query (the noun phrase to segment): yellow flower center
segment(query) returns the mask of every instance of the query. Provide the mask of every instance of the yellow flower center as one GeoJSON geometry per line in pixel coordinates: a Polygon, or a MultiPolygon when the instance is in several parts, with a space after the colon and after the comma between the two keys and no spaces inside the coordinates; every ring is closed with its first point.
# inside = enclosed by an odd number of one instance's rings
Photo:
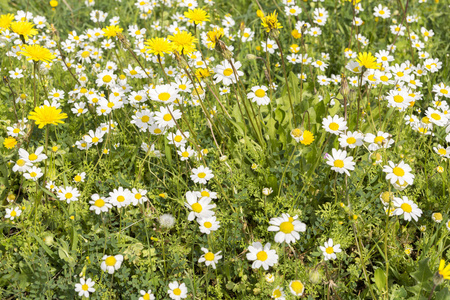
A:
{"type": "Polygon", "coordinates": [[[201,172],[196,175],[200,178],[205,178],[206,177],[206,173],[202,172],[201,172]]]}
{"type": "Polygon", "coordinates": [[[447,153],[446,149],[442,148],[438,150],[438,153],[441,155],[446,155],[446,151],[447,153]]]}
{"type": "Polygon", "coordinates": [[[223,75],[227,76],[227,77],[231,75],[232,73],[233,75],[233,70],[230,68],[228,68],[223,71],[223,75]]]}
{"type": "Polygon", "coordinates": [[[24,161],[26,160],[20,159],[17,161],[17,165],[21,166],[20,167],[24,166],[26,162],[24,161]]]}
{"type": "Polygon", "coordinates": [[[266,93],[265,92],[263,89],[259,89],[255,91],[255,95],[260,98],[265,96],[266,93]]]}
{"type": "Polygon", "coordinates": [[[106,83],[107,83],[111,82],[112,78],[110,75],[106,75],[103,77],[103,81],[106,83]]]}
{"type": "Polygon", "coordinates": [[[142,195],[139,193],[138,192],[135,196],[135,199],[139,199],[138,200],[142,198],[142,195]]]}
{"type": "Polygon", "coordinates": [[[115,104],[113,102],[109,102],[107,105],[107,107],[111,108],[114,107],[115,104]]]}
{"type": "Polygon", "coordinates": [[[304,286],[303,285],[300,281],[294,281],[293,283],[292,281],[291,287],[293,291],[297,294],[301,293],[303,289],[304,286]]]}
{"type": "Polygon", "coordinates": [[[10,217],[15,217],[17,214],[17,212],[13,210],[14,211],[11,211],[10,215],[12,216],[10,217]]]}
{"type": "Polygon", "coordinates": [[[158,99],[162,101],[167,101],[170,97],[172,95],[168,94],[170,93],[165,92],[161,93],[158,95],[158,99]]]}
{"type": "Polygon", "coordinates": [[[162,132],[161,129],[157,128],[155,129],[154,130],[155,135],[156,134],[160,134],[162,132]]]}
{"type": "Polygon", "coordinates": [[[120,202],[121,202],[125,201],[125,197],[121,195],[117,197],[117,201],[120,202]]]}
{"type": "Polygon", "coordinates": [[[349,137],[348,139],[347,137],[347,142],[348,144],[352,144],[356,143],[356,139],[353,137],[349,137]]]}
{"type": "Polygon", "coordinates": [[[345,167],[344,166],[344,164],[343,160],[338,159],[334,161],[334,167],[341,168],[345,167]]]}
{"type": "Polygon", "coordinates": [[[377,136],[374,140],[374,142],[378,144],[382,142],[384,141],[382,140],[386,139],[382,136],[377,136]]]}
{"type": "Polygon", "coordinates": [[[397,176],[401,177],[404,176],[405,173],[403,169],[399,167],[394,167],[393,169],[393,173],[397,176]]]}
{"type": "Polygon", "coordinates": [[[192,203],[191,207],[194,212],[199,213],[203,210],[202,206],[197,202],[193,204],[192,203]]]}
{"type": "Polygon", "coordinates": [[[76,175],[74,178],[74,179],[76,182],[80,182],[82,179],[82,177],[80,175],[76,175]]]}
{"type": "Polygon", "coordinates": [[[257,260],[264,261],[266,261],[268,257],[267,253],[264,251],[259,251],[257,254],[257,260]]]}
{"type": "Polygon", "coordinates": [[[116,260],[114,256],[110,256],[106,258],[105,262],[107,266],[114,266],[116,264],[116,260]]]}
{"type": "Polygon", "coordinates": [[[440,115],[436,113],[432,113],[431,116],[432,118],[436,120],[440,120],[441,118],[441,116],[440,115]]]}
{"type": "Polygon", "coordinates": [[[30,176],[34,178],[35,177],[37,176],[37,173],[33,172],[32,173],[31,171],[30,176]]]}
{"type": "Polygon", "coordinates": [[[333,247],[327,247],[325,251],[326,251],[327,254],[331,254],[335,252],[334,251],[333,247]]]}
{"type": "Polygon", "coordinates": [[[97,199],[94,203],[94,205],[101,208],[102,207],[105,205],[105,201],[102,199],[97,199]]]}
{"type": "Polygon", "coordinates": [[[85,291],[86,291],[90,288],[89,287],[87,284],[83,284],[82,286],[82,290],[85,291]]]}
{"type": "Polygon", "coordinates": [[[280,224],[280,231],[286,234],[287,234],[293,231],[294,230],[294,226],[291,222],[287,221],[288,222],[284,222],[280,224]]]}
{"type": "Polygon", "coordinates": [[[397,103],[401,103],[405,100],[404,99],[403,97],[399,95],[395,95],[393,98],[393,100],[397,103]]]}
{"type": "Polygon", "coordinates": [[[144,296],[143,294],[143,299],[146,300],[150,300],[150,296],[147,292],[144,296]]]}
{"type": "Polygon", "coordinates": [[[94,137],[93,139],[92,137],[92,142],[95,143],[96,143],[100,140],[99,139],[98,137],[94,137]]]}
{"type": "Polygon", "coordinates": [[[206,256],[204,256],[207,261],[213,261],[215,257],[215,255],[211,252],[209,252],[204,255],[206,256]]]}
{"type": "Polygon", "coordinates": [[[329,124],[329,128],[333,131],[337,131],[339,129],[339,125],[337,123],[333,122],[329,124]]]}
{"type": "Polygon", "coordinates": [[[177,288],[176,287],[173,291],[174,295],[178,296],[181,295],[181,291],[182,293],[181,289],[177,288]]]}
{"type": "Polygon", "coordinates": [[[185,151],[182,153],[183,158],[184,157],[189,157],[189,152],[185,151]]]}
{"type": "Polygon", "coordinates": [[[212,223],[208,221],[207,221],[203,224],[205,228],[211,228],[212,227],[212,223]]]}
{"type": "Polygon", "coordinates": [[[167,113],[169,114],[165,114],[163,117],[163,120],[167,122],[171,121],[172,119],[172,117],[170,113],[167,113]]]}
{"type": "Polygon", "coordinates": [[[176,136],[175,137],[174,139],[176,143],[177,141],[178,143],[182,141],[182,136],[178,136],[180,135],[176,136]]]}
{"type": "Polygon", "coordinates": [[[448,94],[449,93],[448,90],[444,89],[440,89],[440,92],[443,94],[448,94]]]}
{"type": "Polygon", "coordinates": [[[149,116],[145,115],[141,118],[142,122],[146,123],[149,122],[150,118],[149,116]]]}
{"type": "Polygon", "coordinates": [[[211,194],[207,191],[202,191],[201,194],[202,197],[209,197],[210,195],[211,194]]]}
{"type": "Polygon", "coordinates": [[[71,193],[66,193],[65,196],[66,199],[69,199],[73,197],[73,194],[71,193]]]}
{"type": "Polygon", "coordinates": [[[278,289],[277,289],[273,291],[272,297],[275,298],[280,298],[282,295],[281,291],[278,289]]]}
{"type": "Polygon", "coordinates": [[[28,159],[31,161],[33,161],[37,159],[39,157],[34,153],[33,153],[29,155],[28,159]]]}
{"type": "Polygon", "coordinates": [[[412,209],[411,205],[407,204],[408,203],[403,203],[401,206],[401,208],[404,212],[409,213],[413,212],[412,211],[412,209]]]}

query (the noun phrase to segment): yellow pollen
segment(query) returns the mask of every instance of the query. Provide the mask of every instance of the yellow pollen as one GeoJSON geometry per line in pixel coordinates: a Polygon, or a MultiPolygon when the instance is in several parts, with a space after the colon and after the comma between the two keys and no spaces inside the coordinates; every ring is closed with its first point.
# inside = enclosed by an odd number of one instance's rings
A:
{"type": "Polygon", "coordinates": [[[403,169],[399,167],[394,167],[393,169],[393,173],[397,176],[401,177],[405,175],[405,173],[403,169]]]}
{"type": "Polygon", "coordinates": [[[233,70],[230,68],[228,68],[223,71],[223,75],[227,76],[231,76],[229,75],[233,74],[233,70]]]}
{"type": "Polygon", "coordinates": [[[255,95],[260,98],[264,97],[266,93],[265,92],[263,89],[259,89],[255,91],[255,95]]]}
{"type": "Polygon", "coordinates": [[[205,228],[211,228],[212,227],[212,223],[208,221],[203,224],[205,228]]]}
{"type": "Polygon", "coordinates": [[[257,260],[264,261],[266,261],[268,257],[267,253],[264,251],[259,251],[257,254],[257,260]]]}
{"type": "Polygon", "coordinates": [[[193,211],[197,213],[200,213],[203,209],[201,205],[202,204],[200,204],[197,202],[191,205],[193,211]]]}
{"type": "Polygon", "coordinates": [[[327,247],[325,251],[326,251],[327,254],[331,254],[335,252],[334,251],[333,247],[327,247]]]}
{"type": "Polygon", "coordinates": [[[408,203],[403,203],[401,206],[401,208],[404,212],[409,213],[413,212],[412,211],[412,209],[411,205],[407,204],[408,203]]]}
{"type": "Polygon", "coordinates": [[[343,160],[338,159],[334,161],[334,167],[342,168],[344,167],[344,163],[343,160]]]}
{"type": "Polygon", "coordinates": [[[209,252],[204,255],[206,256],[204,256],[207,261],[213,261],[215,257],[215,255],[211,252],[209,252]]]}
{"type": "Polygon", "coordinates": [[[116,260],[114,256],[110,256],[106,258],[105,262],[107,266],[114,266],[116,264],[116,260]]]}
{"type": "Polygon", "coordinates": [[[117,197],[117,201],[120,202],[121,202],[125,201],[125,197],[121,195],[117,197]]]}
{"type": "Polygon", "coordinates": [[[71,193],[66,193],[65,196],[66,199],[71,199],[73,196],[73,194],[71,193]]]}
{"type": "Polygon", "coordinates": [[[290,222],[288,221],[286,222],[282,222],[280,225],[280,231],[286,234],[287,234],[291,233],[294,229],[294,225],[290,222]]]}
{"type": "Polygon", "coordinates": [[[338,124],[334,122],[333,122],[329,124],[329,128],[333,131],[337,131],[339,128],[339,124],[338,124]]]}

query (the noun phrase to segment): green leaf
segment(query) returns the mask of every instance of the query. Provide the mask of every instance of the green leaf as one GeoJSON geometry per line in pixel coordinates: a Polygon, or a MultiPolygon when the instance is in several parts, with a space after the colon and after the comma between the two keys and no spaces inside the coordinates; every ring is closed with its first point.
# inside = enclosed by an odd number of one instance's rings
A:
{"type": "Polygon", "coordinates": [[[45,244],[41,238],[34,234],[35,233],[30,232],[30,234],[39,244],[45,251],[49,256],[53,258],[54,256],[54,252],[45,244]]]}
{"type": "Polygon", "coordinates": [[[422,259],[424,260],[419,261],[417,271],[411,273],[411,276],[418,281],[416,282],[423,283],[427,281],[432,278],[433,274],[430,269],[428,265],[429,258],[422,259]]]}
{"type": "Polygon", "coordinates": [[[450,292],[449,292],[447,287],[445,287],[439,291],[436,295],[434,299],[437,300],[450,300],[450,292]]]}
{"type": "Polygon", "coordinates": [[[385,288],[386,284],[386,279],[385,272],[383,269],[379,268],[375,270],[374,275],[374,280],[377,287],[380,292],[385,288]]]}

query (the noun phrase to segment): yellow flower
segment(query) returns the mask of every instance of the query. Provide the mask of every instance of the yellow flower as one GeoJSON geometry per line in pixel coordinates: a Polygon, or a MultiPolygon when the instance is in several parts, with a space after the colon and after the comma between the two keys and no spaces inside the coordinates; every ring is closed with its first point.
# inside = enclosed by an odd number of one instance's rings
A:
{"type": "Polygon", "coordinates": [[[58,6],[58,1],[54,0],[51,0],[49,3],[52,8],[54,8],[58,6]]]}
{"type": "Polygon", "coordinates": [[[180,54],[189,54],[195,51],[196,49],[195,43],[198,41],[190,32],[185,31],[181,31],[176,33],[171,36],[168,36],[168,40],[172,41],[173,46],[173,50],[177,50],[180,54]]]}
{"type": "Polygon", "coordinates": [[[201,69],[197,69],[195,73],[195,76],[200,79],[203,78],[209,77],[211,76],[211,72],[207,69],[203,69],[199,68],[201,69]]]}
{"type": "Polygon", "coordinates": [[[12,14],[7,14],[3,15],[0,15],[0,32],[9,28],[11,23],[14,19],[14,15],[12,14]]]}
{"type": "Polygon", "coordinates": [[[207,12],[202,9],[197,8],[193,10],[189,9],[189,11],[184,13],[184,16],[189,19],[190,24],[191,23],[193,22],[196,24],[201,24],[204,22],[209,21],[209,17],[207,14],[207,12]]]}
{"type": "Polygon", "coordinates": [[[303,140],[299,141],[302,143],[300,144],[306,145],[310,145],[314,140],[314,136],[311,131],[305,130],[303,133],[303,140]]]}
{"type": "Polygon", "coordinates": [[[16,33],[23,36],[27,42],[28,38],[37,34],[38,34],[38,31],[34,28],[34,24],[30,22],[26,21],[21,21],[19,22],[13,22],[9,25],[11,26],[11,30],[16,33]]]}
{"type": "Polygon", "coordinates": [[[356,59],[356,62],[358,62],[360,66],[363,66],[367,68],[368,69],[379,69],[381,65],[381,63],[377,63],[376,61],[377,59],[370,53],[365,52],[363,53],[359,53],[358,55],[358,59],[356,59]]]}
{"type": "Polygon", "coordinates": [[[107,26],[107,27],[102,29],[103,32],[105,37],[116,37],[119,32],[120,34],[123,30],[124,29],[116,25],[112,25],[114,26],[107,26]]]}
{"type": "Polygon", "coordinates": [[[208,47],[213,48],[215,47],[217,42],[224,36],[224,32],[223,28],[214,28],[213,30],[208,32],[207,35],[207,37],[208,47]]]}
{"type": "Polygon", "coordinates": [[[266,27],[266,31],[269,32],[272,30],[277,30],[283,28],[279,22],[278,23],[277,14],[275,10],[273,13],[261,18],[262,22],[261,24],[265,29],[266,27]]]}
{"type": "Polygon", "coordinates": [[[157,55],[164,56],[164,53],[171,53],[173,48],[172,43],[166,39],[164,38],[160,38],[156,38],[150,39],[145,42],[146,46],[144,47],[149,50],[147,52],[157,55]]]}
{"type": "Polygon", "coordinates": [[[11,149],[14,148],[17,143],[16,139],[13,137],[9,137],[4,140],[3,144],[7,149],[11,149]]]}
{"type": "Polygon", "coordinates": [[[443,259],[440,260],[439,270],[440,271],[438,271],[441,276],[443,276],[444,279],[450,279],[450,264],[448,264],[445,268],[445,260],[443,259]]]}
{"type": "Polygon", "coordinates": [[[28,118],[35,121],[38,126],[39,124],[39,128],[43,128],[45,125],[49,124],[58,125],[58,123],[65,123],[61,120],[67,118],[67,114],[65,113],[61,113],[61,109],[58,109],[52,106],[49,106],[45,105],[40,107],[35,107],[34,111],[30,112],[30,114],[28,118]]]}
{"type": "Polygon", "coordinates": [[[47,63],[56,58],[50,51],[50,50],[39,45],[35,44],[36,45],[25,45],[19,53],[27,57],[28,60],[40,61],[47,62],[47,63]]]}
{"type": "Polygon", "coordinates": [[[298,39],[301,38],[302,34],[296,29],[294,29],[293,31],[292,29],[291,35],[292,35],[294,39],[298,39]]]}
{"type": "Polygon", "coordinates": [[[263,18],[264,16],[264,12],[261,10],[257,10],[257,12],[256,13],[259,18],[263,18]]]}

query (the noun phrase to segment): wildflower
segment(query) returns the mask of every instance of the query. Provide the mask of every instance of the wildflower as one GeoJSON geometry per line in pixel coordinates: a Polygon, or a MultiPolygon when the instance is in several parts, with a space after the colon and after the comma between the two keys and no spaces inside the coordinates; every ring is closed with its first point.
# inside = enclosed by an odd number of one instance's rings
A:
{"type": "Polygon", "coordinates": [[[109,192],[110,197],[110,201],[112,205],[117,207],[118,208],[124,207],[130,204],[131,202],[132,195],[129,189],[125,189],[122,187],[117,188],[119,189],[114,189],[113,192],[109,192]]]}
{"type": "Polygon", "coordinates": [[[163,85],[158,85],[153,89],[149,90],[148,95],[150,99],[157,102],[166,103],[171,103],[175,101],[179,96],[177,88],[174,85],[170,84],[167,84],[163,85]]]}
{"type": "Polygon", "coordinates": [[[360,132],[354,131],[356,132],[347,131],[346,133],[342,133],[339,138],[340,146],[343,148],[348,147],[351,149],[355,148],[355,147],[363,145],[364,137],[364,135],[360,132]]]}
{"type": "Polygon", "coordinates": [[[258,167],[259,166],[255,163],[254,162],[251,166],[252,170],[256,170],[258,167]]]}
{"type": "Polygon", "coordinates": [[[174,119],[177,120],[181,118],[182,114],[179,109],[175,109],[174,110],[173,105],[170,105],[166,107],[161,106],[159,112],[155,112],[155,114],[154,118],[158,127],[162,129],[175,127],[176,124],[174,120],[174,119]]]}
{"type": "Polygon", "coordinates": [[[120,268],[123,261],[123,255],[118,255],[112,256],[104,255],[102,258],[103,262],[101,264],[101,269],[105,272],[109,272],[107,273],[112,274],[120,268]]]}
{"type": "Polygon", "coordinates": [[[273,193],[273,189],[271,188],[263,188],[262,193],[264,194],[262,195],[268,196],[273,193]]]}
{"type": "Polygon", "coordinates": [[[57,193],[58,198],[62,201],[66,201],[68,204],[73,201],[77,201],[81,194],[80,193],[77,188],[73,188],[69,186],[68,187],[64,187],[60,188],[60,192],[57,193]]]}
{"type": "Polygon", "coordinates": [[[131,196],[130,200],[133,205],[136,206],[139,204],[143,204],[143,203],[148,201],[148,199],[145,195],[147,194],[147,190],[133,188],[131,191],[131,196]]]}
{"type": "Polygon", "coordinates": [[[14,220],[14,218],[18,218],[21,215],[22,211],[19,206],[12,208],[6,208],[5,211],[6,211],[5,218],[7,219],[14,220]]]}
{"type": "Polygon", "coordinates": [[[216,84],[220,82],[227,86],[231,84],[232,83],[236,83],[236,79],[245,74],[241,71],[239,71],[239,69],[242,65],[239,61],[235,62],[234,63],[234,59],[231,59],[232,62],[236,71],[237,72],[234,72],[233,67],[228,60],[223,61],[222,64],[217,65],[214,69],[215,74],[214,76],[215,82],[216,84]]]}
{"type": "Polygon", "coordinates": [[[214,175],[211,170],[208,167],[200,166],[198,168],[194,168],[193,167],[192,172],[194,174],[190,175],[191,180],[195,181],[194,182],[194,183],[207,184],[208,181],[214,177],[214,175]]]}
{"type": "Polygon", "coordinates": [[[36,181],[41,177],[43,176],[42,170],[40,168],[33,166],[34,167],[30,167],[23,175],[26,179],[36,181]]]}
{"type": "Polygon", "coordinates": [[[30,112],[28,119],[35,120],[36,124],[39,125],[39,128],[43,128],[46,125],[50,124],[57,125],[61,123],[61,124],[65,123],[61,120],[67,118],[67,114],[65,113],[61,113],[61,109],[59,109],[55,108],[57,107],[44,105],[44,106],[39,107],[35,107],[34,111],[30,112]]]}
{"type": "Polygon", "coordinates": [[[304,130],[303,133],[302,140],[300,140],[300,143],[304,145],[309,145],[314,141],[314,137],[313,133],[307,130],[304,130]]]}
{"type": "Polygon", "coordinates": [[[205,262],[206,267],[210,265],[214,268],[212,269],[216,269],[216,263],[219,262],[217,261],[223,257],[220,255],[218,255],[222,252],[220,251],[214,254],[207,249],[202,247],[201,249],[204,253],[200,258],[198,261],[200,263],[205,262]]]}
{"type": "Polygon", "coordinates": [[[391,137],[389,133],[381,132],[383,131],[378,131],[376,137],[375,135],[371,133],[367,133],[364,138],[364,141],[370,143],[369,147],[367,148],[371,151],[375,151],[382,148],[390,148],[394,141],[391,137]]]}
{"type": "Polygon", "coordinates": [[[196,25],[200,24],[201,26],[203,23],[204,22],[209,21],[209,17],[206,11],[202,9],[197,8],[193,10],[189,9],[189,11],[188,12],[184,12],[184,16],[188,19],[190,23],[194,23],[196,25]]]}
{"type": "Polygon", "coordinates": [[[259,105],[266,105],[270,103],[270,99],[267,95],[266,93],[268,89],[266,86],[255,86],[251,88],[251,92],[247,94],[248,100],[249,98],[252,102],[256,102],[258,106],[259,105]]]}
{"type": "Polygon", "coordinates": [[[268,243],[263,247],[261,243],[255,241],[252,245],[248,247],[249,252],[246,254],[247,260],[253,261],[252,268],[254,269],[258,269],[262,266],[264,270],[268,270],[270,266],[271,267],[278,262],[278,256],[276,250],[270,249],[271,245],[272,244],[268,243]]]}
{"type": "Polygon", "coordinates": [[[85,172],[81,172],[83,173],[79,173],[73,178],[74,182],[84,182],[84,181],[86,174],[85,172]]]}
{"type": "Polygon", "coordinates": [[[183,283],[180,284],[176,281],[172,281],[174,282],[169,283],[169,288],[168,293],[170,298],[174,300],[178,300],[182,299],[187,298],[187,290],[188,292],[186,285],[183,283]]]}
{"type": "Polygon", "coordinates": [[[422,210],[418,208],[418,206],[411,200],[410,200],[405,196],[404,196],[401,198],[394,197],[394,201],[393,203],[396,208],[394,212],[393,211],[393,215],[402,215],[403,213],[404,219],[410,222],[411,218],[418,222],[418,218],[422,215],[422,210]]]}
{"type": "Polygon", "coordinates": [[[269,14],[266,16],[261,17],[261,21],[262,21],[261,25],[266,29],[266,32],[270,32],[272,30],[277,30],[282,28],[284,27],[280,25],[282,24],[278,22],[277,14],[275,10],[272,14],[269,14]]]}
{"type": "Polygon", "coordinates": [[[408,254],[408,257],[411,253],[413,249],[410,247],[406,247],[404,251],[407,256],[408,254]]]}
{"type": "Polygon", "coordinates": [[[323,252],[324,258],[325,260],[334,259],[332,260],[336,259],[336,253],[338,253],[342,251],[339,244],[333,246],[333,241],[331,238],[326,242],[325,241],[324,246],[320,246],[321,251],[323,252]]]}
{"type": "Polygon", "coordinates": [[[275,242],[280,243],[284,242],[288,243],[294,242],[300,238],[299,232],[303,232],[306,231],[306,225],[303,223],[297,220],[297,216],[292,217],[288,214],[283,213],[281,217],[273,218],[269,222],[270,226],[268,227],[268,231],[277,231],[277,234],[275,236],[275,242]]]}
{"type": "Polygon", "coordinates": [[[84,278],[80,278],[80,283],[75,284],[75,292],[77,292],[80,297],[84,297],[89,298],[90,293],[96,292],[94,291],[96,290],[92,287],[96,284],[95,283],[91,278],[88,278],[86,281],[84,278]]]}
{"type": "Polygon", "coordinates": [[[197,218],[197,223],[199,224],[199,228],[200,232],[207,234],[209,234],[214,231],[218,230],[219,227],[220,229],[220,222],[218,221],[216,221],[216,217],[215,216],[212,216],[208,217],[201,217],[197,218]]]}
{"type": "Polygon", "coordinates": [[[28,61],[32,60],[36,62],[41,61],[45,63],[49,63],[50,62],[57,57],[49,51],[51,50],[36,44],[33,45],[24,45],[22,49],[23,50],[18,53],[23,55],[26,57],[28,61]]]}
{"type": "Polygon", "coordinates": [[[207,46],[212,49],[215,48],[219,40],[224,36],[224,32],[223,28],[217,27],[214,28],[214,29],[210,31],[206,34],[207,46]]]}
{"type": "Polygon", "coordinates": [[[112,204],[109,202],[109,198],[105,198],[101,197],[97,194],[94,194],[90,196],[92,200],[89,201],[89,205],[90,203],[91,205],[89,209],[93,211],[98,215],[102,212],[106,212],[110,209],[112,208],[112,204]]]}
{"type": "Polygon", "coordinates": [[[410,166],[402,161],[398,164],[396,165],[391,161],[388,162],[389,165],[385,165],[383,168],[383,172],[387,173],[386,178],[386,180],[390,180],[391,184],[397,183],[402,186],[405,182],[410,185],[414,183],[413,182],[415,176],[409,172],[412,170],[410,166]]]}
{"type": "Polygon", "coordinates": [[[362,66],[368,69],[379,69],[381,65],[382,64],[375,62],[378,60],[370,53],[365,52],[363,53],[359,53],[356,62],[358,62],[360,66],[362,66]]]}
{"type": "Polygon", "coordinates": [[[334,117],[328,116],[322,120],[322,128],[323,128],[328,132],[338,135],[347,129],[347,123],[344,119],[343,117],[339,117],[338,115],[332,116],[334,117]]]}
{"type": "Polygon", "coordinates": [[[0,32],[4,31],[5,30],[9,29],[11,23],[14,19],[14,15],[12,14],[3,14],[5,15],[0,15],[0,32]]]}
{"type": "Polygon", "coordinates": [[[141,290],[140,293],[141,297],[137,300],[154,300],[155,298],[155,296],[153,295],[151,290],[145,291],[146,290],[141,290]]]}
{"type": "Polygon", "coordinates": [[[120,34],[123,30],[124,29],[116,25],[111,25],[113,26],[107,26],[107,27],[102,29],[103,32],[105,37],[116,37],[119,32],[120,34]]]}
{"type": "Polygon", "coordinates": [[[286,295],[285,294],[282,287],[278,286],[272,291],[271,299],[285,300],[286,295]]]}
{"type": "Polygon", "coordinates": [[[354,170],[355,161],[354,163],[353,161],[353,157],[351,156],[347,157],[347,152],[344,150],[337,150],[333,148],[332,151],[332,156],[328,155],[328,159],[326,163],[331,166],[331,169],[341,174],[346,173],[349,177],[350,175],[349,170],[354,170]]]}
{"type": "Polygon", "coordinates": [[[211,199],[207,197],[203,197],[199,199],[195,192],[188,191],[185,196],[186,200],[185,206],[191,210],[188,216],[188,220],[191,221],[196,218],[208,218],[214,215],[214,213],[211,209],[216,207],[215,203],[210,205],[211,199]]]}
{"type": "Polygon", "coordinates": [[[168,36],[168,38],[172,43],[172,50],[176,50],[177,51],[181,54],[189,54],[195,51],[196,49],[196,44],[198,40],[189,32],[185,31],[179,31],[170,36],[168,36]]]}
{"type": "Polygon", "coordinates": [[[275,276],[271,273],[269,273],[265,275],[265,278],[266,282],[270,283],[274,282],[275,278],[275,276]]]}
{"type": "Polygon", "coordinates": [[[437,223],[441,223],[443,219],[443,217],[441,213],[433,213],[432,216],[432,220],[437,223]]]}
{"type": "Polygon", "coordinates": [[[172,43],[166,39],[164,38],[159,38],[157,37],[152,39],[148,39],[145,43],[145,48],[148,49],[148,52],[155,55],[164,56],[164,53],[171,53],[173,48],[172,43]]]}
{"type": "Polygon", "coordinates": [[[17,22],[12,22],[10,25],[11,30],[15,33],[24,37],[25,41],[28,41],[29,37],[31,37],[39,33],[38,32],[34,27],[34,24],[30,22],[26,21],[19,21],[17,22]]]}
{"type": "Polygon", "coordinates": [[[10,149],[14,148],[17,143],[17,140],[13,137],[6,137],[8,138],[4,139],[3,145],[8,149],[10,149]]]}
{"type": "Polygon", "coordinates": [[[419,228],[419,229],[421,232],[425,232],[426,230],[426,225],[421,225],[419,228]]]}
{"type": "Polygon", "coordinates": [[[174,225],[176,220],[175,219],[172,214],[164,214],[160,216],[159,219],[160,226],[165,229],[171,229],[174,225]]]}
{"type": "Polygon", "coordinates": [[[305,288],[303,284],[300,280],[294,280],[289,283],[289,287],[291,292],[294,296],[302,296],[305,288]]]}

